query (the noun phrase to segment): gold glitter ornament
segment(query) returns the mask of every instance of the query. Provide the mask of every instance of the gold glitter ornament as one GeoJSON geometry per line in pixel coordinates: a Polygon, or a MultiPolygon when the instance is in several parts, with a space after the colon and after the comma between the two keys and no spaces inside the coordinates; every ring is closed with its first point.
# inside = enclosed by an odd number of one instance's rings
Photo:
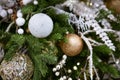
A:
{"type": "Polygon", "coordinates": [[[79,35],[73,34],[68,34],[64,37],[66,38],[66,42],[64,41],[60,42],[60,46],[62,50],[66,55],[71,56],[75,56],[79,54],[82,50],[83,46],[83,42],[81,38],[82,37],[77,36],[79,35]]]}
{"type": "Polygon", "coordinates": [[[30,80],[30,79],[33,74],[33,63],[32,63],[30,58],[25,54],[23,53],[24,54],[20,53],[22,54],[18,53],[17,54],[16,53],[14,57],[13,55],[13,58],[9,61],[3,60],[0,66],[0,74],[3,80],[30,80]]]}

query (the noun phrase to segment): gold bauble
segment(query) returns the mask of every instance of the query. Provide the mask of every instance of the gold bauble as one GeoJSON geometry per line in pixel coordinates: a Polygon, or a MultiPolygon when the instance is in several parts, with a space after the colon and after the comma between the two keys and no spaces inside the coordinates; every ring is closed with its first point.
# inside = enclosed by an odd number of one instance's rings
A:
{"type": "Polygon", "coordinates": [[[113,10],[117,13],[120,13],[120,0],[105,0],[105,3],[108,8],[113,10]]]}
{"type": "Polygon", "coordinates": [[[66,40],[67,41],[62,41],[60,42],[60,46],[62,50],[66,55],[71,56],[75,56],[79,54],[82,50],[83,46],[83,42],[81,38],[82,37],[77,36],[79,35],[73,34],[68,34],[65,36],[66,40]]]}
{"type": "Polygon", "coordinates": [[[9,61],[3,60],[0,66],[0,74],[3,80],[30,80],[30,79],[33,74],[33,68],[34,70],[33,65],[33,64],[31,60],[26,54],[24,54],[20,53],[22,54],[18,53],[17,54],[16,53],[14,57],[13,55],[13,58],[9,61]]]}

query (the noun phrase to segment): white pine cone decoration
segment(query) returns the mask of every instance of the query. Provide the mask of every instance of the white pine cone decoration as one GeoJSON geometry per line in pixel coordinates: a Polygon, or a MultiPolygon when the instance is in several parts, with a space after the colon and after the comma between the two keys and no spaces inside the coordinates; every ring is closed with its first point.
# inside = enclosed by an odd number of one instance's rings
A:
{"type": "Polygon", "coordinates": [[[16,54],[15,55],[10,61],[3,60],[0,66],[0,74],[3,80],[30,80],[30,79],[33,74],[33,64],[30,59],[26,54],[20,53],[22,54],[18,53],[16,54]]]}

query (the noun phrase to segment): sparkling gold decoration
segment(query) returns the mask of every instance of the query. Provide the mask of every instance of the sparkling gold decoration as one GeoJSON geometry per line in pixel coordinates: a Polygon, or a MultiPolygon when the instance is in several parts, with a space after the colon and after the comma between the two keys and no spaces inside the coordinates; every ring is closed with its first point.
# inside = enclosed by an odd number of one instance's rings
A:
{"type": "Polygon", "coordinates": [[[78,35],[74,34],[68,34],[65,36],[66,40],[65,43],[63,40],[60,44],[60,46],[62,50],[66,55],[71,56],[75,56],[79,54],[82,50],[83,46],[83,41],[82,40],[78,35]]]}
{"type": "Polygon", "coordinates": [[[3,60],[0,66],[0,74],[3,80],[30,80],[31,77],[33,73],[33,64],[30,59],[26,54],[21,54],[17,53],[10,61],[3,60]]]}

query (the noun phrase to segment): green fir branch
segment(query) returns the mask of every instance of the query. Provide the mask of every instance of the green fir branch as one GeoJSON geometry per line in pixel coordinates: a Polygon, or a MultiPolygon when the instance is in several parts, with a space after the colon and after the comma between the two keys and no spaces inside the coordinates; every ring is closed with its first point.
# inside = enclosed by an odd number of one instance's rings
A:
{"type": "Polygon", "coordinates": [[[34,72],[32,80],[42,80],[42,76],[38,68],[37,69],[37,65],[34,70],[34,72]]]}
{"type": "Polygon", "coordinates": [[[29,14],[33,12],[34,12],[34,11],[36,8],[37,7],[32,4],[27,4],[29,5],[23,6],[21,10],[23,14],[29,14]]]}
{"type": "Polygon", "coordinates": [[[56,64],[57,62],[57,57],[55,55],[51,54],[41,54],[40,56],[42,61],[49,64],[56,64]]]}
{"type": "Polygon", "coordinates": [[[111,50],[105,45],[99,45],[101,46],[96,46],[93,48],[94,52],[99,53],[105,54],[109,54],[113,51],[111,50]]]}
{"type": "MultiPolygon", "coordinates": [[[[36,71],[35,71],[33,76],[36,76],[32,78],[36,78],[38,76],[36,74],[40,73],[42,76],[43,77],[45,77],[47,72],[48,68],[45,62],[41,60],[41,59],[40,55],[36,55],[34,52],[30,52],[29,54],[33,62],[34,62],[35,70],[38,70],[36,71]],[[38,73],[38,71],[39,71],[39,72],[38,73]]],[[[39,78],[38,80],[40,80],[39,78]]]]}
{"type": "Polygon", "coordinates": [[[10,39],[11,38],[11,34],[10,33],[6,33],[2,31],[0,31],[0,43],[3,43],[5,45],[10,39]]]}
{"type": "Polygon", "coordinates": [[[99,63],[100,67],[99,65],[98,67],[104,75],[105,73],[110,74],[115,78],[119,77],[120,76],[119,72],[120,73],[114,66],[103,63],[99,63]]]}
{"type": "Polygon", "coordinates": [[[13,56],[17,51],[20,47],[22,47],[25,42],[25,39],[23,35],[13,34],[15,35],[12,35],[10,39],[6,45],[5,48],[6,52],[5,57],[6,60],[8,60],[12,59],[13,56]]]}
{"type": "Polygon", "coordinates": [[[47,39],[39,39],[32,36],[26,36],[27,45],[28,45],[29,54],[31,58],[34,63],[35,67],[35,70],[39,70],[34,72],[34,77],[33,75],[34,80],[40,80],[42,79],[37,79],[35,78],[39,75],[35,75],[39,73],[43,76],[41,77],[45,77],[48,72],[48,68],[47,64],[55,64],[57,61],[57,57],[55,56],[58,51],[57,52],[57,48],[56,48],[54,43],[50,41],[47,41],[47,39]]]}

